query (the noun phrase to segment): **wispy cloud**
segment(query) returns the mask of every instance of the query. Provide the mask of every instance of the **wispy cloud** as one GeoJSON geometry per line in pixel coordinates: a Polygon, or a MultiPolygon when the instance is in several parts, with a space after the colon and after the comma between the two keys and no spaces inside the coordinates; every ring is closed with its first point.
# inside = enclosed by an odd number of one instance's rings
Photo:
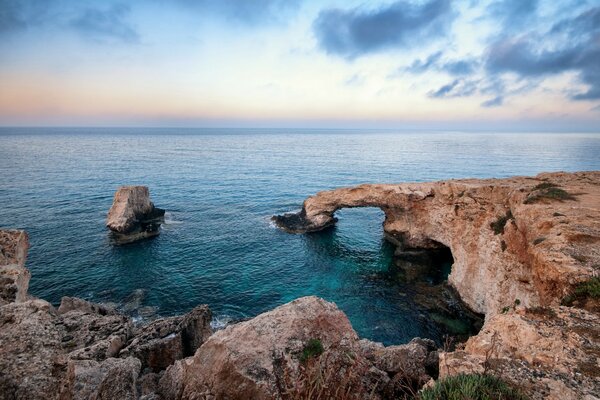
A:
{"type": "Polygon", "coordinates": [[[475,80],[459,79],[455,79],[455,80],[443,86],[436,90],[433,90],[428,93],[428,96],[432,98],[444,98],[463,97],[467,97],[472,95],[476,93],[478,86],[479,82],[475,80]]]}
{"type": "Polygon", "coordinates": [[[318,17],[314,22],[313,28],[321,48],[329,54],[345,57],[350,59],[385,49],[413,47],[433,38],[444,36],[448,26],[453,17],[449,0],[431,0],[427,3],[417,4],[404,1],[398,1],[384,7],[373,10],[367,10],[363,8],[357,8],[349,10],[335,9],[328,9],[321,11],[318,17]]]}
{"type": "Polygon", "coordinates": [[[588,10],[573,18],[567,18],[555,24],[549,32],[539,35],[529,35],[505,38],[492,43],[488,49],[485,62],[487,70],[493,74],[501,74],[507,72],[511,72],[523,77],[535,77],[551,75],[571,71],[578,73],[582,82],[590,87],[586,92],[578,93],[571,96],[574,100],[595,100],[600,99],[600,6],[588,10]]]}
{"type": "Polygon", "coordinates": [[[274,22],[279,22],[289,13],[297,10],[303,0],[202,0],[173,0],[173,3],[178,4],[196,12],[200,15],[206,14],[219,16],[249,25],[264,24],[268,24],[274,22]]]}
{"type": "Polygon", "coordinates": [[[130,8],[122,4],[115,4],[104,10],[89,8],[85,9],[81,14],[69,22],[69,26],[77,31],[87,38],[100,41],[120,41],[133,43],[139,41],[139,35],[131,25],[127,22],[127,18],[130,12],[130,8]]]}
{"type": "Polygon", "coordinates": [[[404,71],[416,74],[421,74],[430,71],[446,72],[447,73],[454,76],[468,75],[474,73],[478,65],[477,60],[473,59],[451,60],[443,59],[443,52],[439,51],[431,55],[424,60],[418,59],[413,62],[410,66],[400,68],[400,71],[404,71]]]}
{"type": "Polygon", "coordinates": [[[503,105],[504,101],[504,97],[502,96],[496,96],[496,97],[481,103],[481,106],[486,108],[497,107],[503,105]]]}

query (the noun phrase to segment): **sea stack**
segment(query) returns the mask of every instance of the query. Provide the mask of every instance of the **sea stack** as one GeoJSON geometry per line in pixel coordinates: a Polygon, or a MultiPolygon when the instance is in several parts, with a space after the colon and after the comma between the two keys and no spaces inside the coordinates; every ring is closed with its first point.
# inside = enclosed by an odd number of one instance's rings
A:
{"type": "Polygon", "coordinates": [[[147,186],[121,186],[115,194],[112,206],[108,213],[106,226],[112,231],[116,240],[120,244],[129,243],[158,235],[160,231],[160,226],[163,221],[165,210],[155,207],[150,200],[149,190],[147,186]]]}

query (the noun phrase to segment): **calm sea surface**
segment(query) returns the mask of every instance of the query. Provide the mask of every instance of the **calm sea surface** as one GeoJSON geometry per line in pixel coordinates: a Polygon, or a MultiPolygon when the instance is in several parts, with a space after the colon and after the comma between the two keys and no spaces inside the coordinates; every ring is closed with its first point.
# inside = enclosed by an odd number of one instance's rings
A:
{"type": "Polygon", "coordinates": [[[306,196],[321,190],[369,182],[389,183],[471,177],[504,177],[512,175],[532,175],[544,171],[600,170],[600,134],[528,134],[418,133],[273,130],[93,129],[5,129],[0,129],[0,227],[25,229],[30,233],[31,247],[27,264],[32,273],[30,293],[58,304],[62,296],[77,296],[96,301],[117,303],[129,313],[169,315],[186,312],[199,303],[208,303],[219,320],[250,317],[303,295],[317,295],[336,303],[346,312],[359,335],[389,344],[406,342],[416,335],[439,339],[439,333],[413,302],[411,286],[394,283],[387,275],[393,249],[382,240],[383,213],[376,209],[341,210],[338,214],[340,221],[335,229],[310,235],[289,235],[274,228],[269,222],[270,215],[297,210],[306,196]],[[167,221],[159,238],[118,248],[111,244],[104,223],[116,188],[125,184],[148,184],[154,204],[167,210],[167,221]]]}

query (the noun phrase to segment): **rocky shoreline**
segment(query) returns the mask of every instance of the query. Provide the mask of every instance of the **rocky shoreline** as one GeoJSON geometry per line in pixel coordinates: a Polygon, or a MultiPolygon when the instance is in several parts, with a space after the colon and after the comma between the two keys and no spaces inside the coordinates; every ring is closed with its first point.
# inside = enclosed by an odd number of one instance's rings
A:
{"type": "Polygon", "coordinates": [[[359,338],[345,315],[334,304],[315,297],[300,298],[256,317],[213,332],[210,327],[211,313],[207,306],[198,306],[184,316],[164,318],[136,327],[130,318],[108,307],[65,296],[57,310],[49,302],[26,295],[30,274],[25,265],[28,243],[26,232],[0,230],[0,399],[280,399],[305,398],[316,391],[326,398],[334,396],[332,390],[347,390],[348,398],[404,398],[437,379],[462,373],[484,373],[497,375],[534,399],[595,399],[600,390],[600,311],[597,298],[564,302],[583,283],[596,278],[600,267],[600,172],[541,174],[537,176],[392,185],[366,185],[323,192],[307,199],[300,214],[275,217],[276,224],[298,234],[322,229],[335,223],[335,211],[344,207],[379,206],[385,213],[384,231],[398,247],[399,256],[413,262],[417,252],[429,249],[450,249],[454,261],[448,282],[471,309],[486,315],[482,330],[453,352],[437,349],[433,341],[417,338],[405,345],[387,347],[359,338]],[[314,387],[317,375],[337,384],[314,387]]]}

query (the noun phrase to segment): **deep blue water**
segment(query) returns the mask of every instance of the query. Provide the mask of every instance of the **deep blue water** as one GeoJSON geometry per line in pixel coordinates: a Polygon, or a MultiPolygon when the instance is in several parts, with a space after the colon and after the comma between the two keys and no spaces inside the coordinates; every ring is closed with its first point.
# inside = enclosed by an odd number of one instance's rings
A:
{"type": "Polygon", "coordinates": [[[289,235],[272,227],[269,216],[298,209],[305,197],[320,190],[369,182],[388,183],[470,177],[500,177],[536,174],[543,171],[600,170],[600,134],[397,133],[269,130],[88,129],[0,129],[0,227],[25,229],[30,233],[31,247],[27,264],[33,274],[29,292],[57,304],[66,295],[107,302],[154,308],[160,316],[185,312],[200,303],[207,303],[219,318],[242,318],[252,316],[303,295],[317,295],[334,302],[345,311],[361,336],[388,343],[403,343],[415,336],[439,336],[413,302],[413,287],[392,282],[386,276],[393,249],[382,240],[382,212],[376,209],[340,210],[336,229],[309,235],[289,235]],[[104,223],[115,189],[122,184],[148,184],[154,203],[168,211],[162,234],[155,239],[117,248],[110,243],[104,223]]]}

